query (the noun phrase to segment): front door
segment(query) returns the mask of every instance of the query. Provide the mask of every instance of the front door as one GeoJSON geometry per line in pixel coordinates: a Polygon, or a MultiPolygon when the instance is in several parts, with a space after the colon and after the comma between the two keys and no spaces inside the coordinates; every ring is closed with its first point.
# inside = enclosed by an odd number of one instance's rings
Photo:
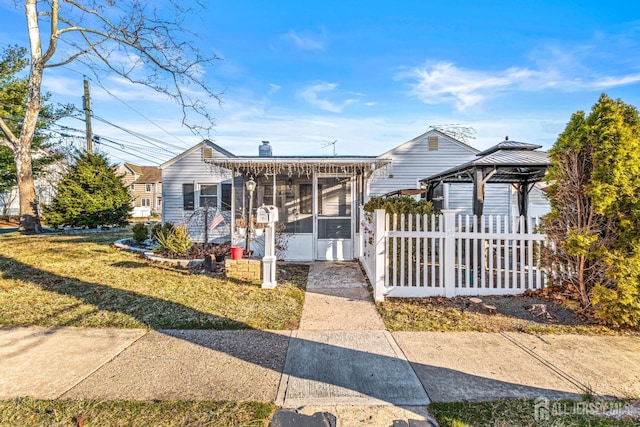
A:
{"type": "Polygon", "coordinates": [[[317,245],[316,260],[353,260],[353,251],[354,217],[352,194],[352,178],[348,176],[335,176],[327,177],[319,176],[316,181],[316,211],[315,232],[317,245]]]}

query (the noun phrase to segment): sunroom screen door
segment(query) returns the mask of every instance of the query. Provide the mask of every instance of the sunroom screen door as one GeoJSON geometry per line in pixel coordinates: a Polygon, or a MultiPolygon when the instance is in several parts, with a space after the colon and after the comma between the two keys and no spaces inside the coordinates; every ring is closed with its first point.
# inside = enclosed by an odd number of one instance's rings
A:
{"type": "Polygon", "coordinates": [[[317,200],[316,232],[317,240],[317,260],[353,260],[353,219],[351,177],[347,176],[339,177],[317,177],[317,200]]]}

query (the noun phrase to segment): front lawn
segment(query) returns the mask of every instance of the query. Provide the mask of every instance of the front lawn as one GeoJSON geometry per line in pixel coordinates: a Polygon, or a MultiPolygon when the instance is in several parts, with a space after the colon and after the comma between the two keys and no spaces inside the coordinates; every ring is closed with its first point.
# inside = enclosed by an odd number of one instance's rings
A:
{"type": "Polygon", "coordinates": [[[308,267],[301,265],[281,265],[278,278],[279,286],[274,290],[263,290],[258,286],[227,280],[223,277],[194,273],[149,262],[134,254],[117,250],[110,246],[112,242],[130,234],[57,235],[23,236],[14,232],[0,237],[0,325],[76,326],[169,329],[292,329],[297,328],[302,309],[308,267]]]}
{"type": "Polygon", "coordinates": [[[438,420],[440,427],[512,427],[516,426],[527,427],[632,427],[638,426],[638,419],[634,420],[628,417],[619,419],[607,418],[595,414],[602,409],[618,413],[627,403],[613,401],[593,402],[553,401],[542,401],[527,399],[518,399],[514,400],[501,400],[489,402],[474,402],[436,403],[429,404],[429,412],[438,420]]]}
{"type": "Polygon", "coordinates": [[[27,399],[0,400],[0,426],[7,426],[167,426],[213,426],[217,427],[238,426],[267,426],[275,407],[271,404],[255,402],[173,402],[169,401],[153,402],[112,401],[108,402],[59,400],[51,401],[27,399]]]}

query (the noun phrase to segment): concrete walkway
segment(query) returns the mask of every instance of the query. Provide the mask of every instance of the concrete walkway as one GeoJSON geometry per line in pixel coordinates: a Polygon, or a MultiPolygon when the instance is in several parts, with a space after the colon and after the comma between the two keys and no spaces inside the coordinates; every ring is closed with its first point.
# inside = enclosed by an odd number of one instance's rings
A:
{"type": "Polygon", "coordinates": [[[640,339],[636,337],[610,336],[400,332],[385,331],[357,263],[326,263],[312,264],[300,329],[295,331],[201,331],[18,327],[0,327],[0,398],[27,396],[44,399],[68,398],[95,399],[247,400],[274,401],[286,408],[299,408],[295,415],[328,412],[338,417],[338,425],[405,425],[410,420],[420,420],[428,426],[427,404],[431,401],[487,400],[519,397],[578,398],[587,391],[597,396],[640,397],[640,339]]]}

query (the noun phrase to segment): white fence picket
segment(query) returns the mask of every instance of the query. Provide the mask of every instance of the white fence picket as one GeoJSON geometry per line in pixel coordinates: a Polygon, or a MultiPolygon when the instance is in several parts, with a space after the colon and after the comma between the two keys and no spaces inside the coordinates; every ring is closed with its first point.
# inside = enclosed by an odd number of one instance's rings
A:
{"type": "Polygon", "coordinates": [[[534,218],[499,216],[478,217],[458,216],[448,210],[439,215],[385,214],[366,215],[361,210],[361,259],[367,276],[377,275],[376,285],[384,289],[375,290],[376,300],[385,296],[415,297],[469,295],[498,295],[523,293],[527,289],[538,289],[545,286],[546,274],[540,267],[540,250],[545,244],[545,236],[537,232],[538,220],[534,218]],[[378,223],[372,219],[378,218],[378,223]]]}

